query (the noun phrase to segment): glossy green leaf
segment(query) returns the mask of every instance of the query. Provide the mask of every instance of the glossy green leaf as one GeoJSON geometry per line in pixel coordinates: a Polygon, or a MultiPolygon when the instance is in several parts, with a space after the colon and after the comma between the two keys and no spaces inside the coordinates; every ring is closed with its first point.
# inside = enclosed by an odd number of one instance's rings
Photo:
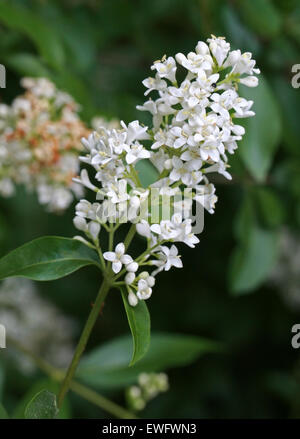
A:
{"type": "Polygon", "coordinates": [[[253,108],[257,115],[246,120],[240,119],[240,123],[245,127],[246,132],[242,140],[239,144],[239,152],[248,170],[257,181],[264,181],[272,163],[276,150],[279,145],[281,138],[281,116],[278,104],[272,90],[266,80],[260,75],[259,81],[259,86],[255,88],[250,88],[240,85],[240,92],[242,96],[249,100],[254,100],[253,108]]]}
{"type": "Polygon", "coordinates": [[[105,344],[84,356],[80,364],[76,377],[83,381],[87,384],[99,388],[118,388],[123,387],[135,382],[139,374],[143,372],[150,372],[163,371],[173,367],[185,366],[193,362],[201,355],[211,352],[218,352],[220,349],[220,345],[207,339],[195,336],[189,335],[154,332],[151,336],[151,341],[149,349],[146,355],[137,363],[131,367],[129,367],[131,340],[129,336],[123,336],[105,344]]]}
{"type": "Polygon", "coordinates": [[[147,187],[156,181],[159,174],[157,170],[154,166],[149,160],[145,159],[144,160],[140,160],[136,165],[135,167],[138,173],[138,175],[143,187],[145,188],[147,187]]]}
{"type": "Polygon", "coordinates": [[[132,335],[133,345],[133,351],[132,356],[130,362],[130,366],[134,365],[138,361],[145,355],[149,347],[150,341],[150,317],[148,309],[145,301],[139,301],[137,305],[133,308],[128,302],[128,294],[126,289],[122,289],[121,292],[124,305],[128,321],[132,335]]]}
{"type": "Polygon", "coordinates": [[[0,260],[0,279],[11,277],[26,277],[35,280],[44,281],[57,279],[65,276],[87,265],[97,265],[97,256],[95,252],[77,240],[66,238],[51,236],[36,239],[12,251],[0,260]]]}
{"type": "Polygon", "coordinates": [[[58,413],[58,410],[56,400],[56,395],[46,390],[42,390],[34,396],[27,406],[25,410],[25,419],[54,419],[58,413]]]}
{"type": "Polygon", "coordinates": [[[229,282],[232,293],[237,294],[242,294],[250,291],[258,287],[266,278],[274,267],[277,260],[279,247],[278,249],[279,237],[278,232],[271,230],[265,230],[255,225],[248,231],[247,240],[241,243],[235,250],[232,256],[229,271],[229,282]]]}
{"type": "Polygon", "coordinates": [[[0,4],[0,22],[12,29],[18,30],[28,36],[36,45],[40,53],[51,66],[58,68],[63,66],[65,56],[62,44],[56,33],[38,16],[31,12],[29,9],[15,5],[10,2],[2,1],[0,4]]]}

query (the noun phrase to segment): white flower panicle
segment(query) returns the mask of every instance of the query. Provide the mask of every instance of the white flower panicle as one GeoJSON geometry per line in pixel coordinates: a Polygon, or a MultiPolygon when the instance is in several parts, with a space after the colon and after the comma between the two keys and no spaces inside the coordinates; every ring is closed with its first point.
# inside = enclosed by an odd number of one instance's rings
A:
{"type": "Polygon", "coordinates": [[[80,119],[78,113],[79,107],[69,95],[56,89],[55,85],[47,79],[43,78],[34,79],[30,78],[24,78],[21,83],[26,90],[24,94],[14,99],[11,105],[0,105],[0,195],[5,196],[13,195],[16,184],[24,184],[28,190],[36,190],[40,203],[47,206],[49,211],[61,211],[67,208],[75,197],[83,196],[82,188],[71,180],[79,173],[79,163],[78,158],[81,148],[80,141],[81,137],[88,135],[89,131],[80,119]]]}
{"type": "Polygon", "coordinates": [[[79,230],[84,231],[88,240],[77,237],[101,252],[99,240],[101,228],[114,232],[123,222],[131,221],[139,234],[147,239],[147,248],[136,260],[126,254],[128,242],[119,243],[115,250],[103,253],[103,259],[109,262],[117,278],[124,276],[122,283],[127,287],[129,303],[134,306],[151,296],[156,274],[174,267],[181,268],[182,262],[175,243],[184,243],[192,248],[200,241],[193,232],[192,206],[196,203],[212,214],[217,200],[214,184],[208,180],[211,173],[218,173],[228,179],[232,178],[229,172],[228,156],[237,150],[237,143],[245,133],[245,129],[237,123],[236,119],[254,116],[252,109],[253,101],[248,101],[238,94],[240,84],[252,87],[259,83],[256,76],[259,72],[250,53],[242,53],[238,50],[231,51],[229,43],[223,38],[211,37],[206,42],[198,42],[195,51],[185,55],[179,52],[174,58],[165,56],[150,67],[156,76],[144,79],[143,84],[147,89],[144,95],[155,94],[137,109],[151,113],[152,127],[144,126],[136,120],[126,125],[123,121],[120,128],[100,128],[82,141],[88,153],[80,159],[94,168],[95,174],[92,182],[85,169],[75,181],[95,192],[96,198],[94,204],[82,199],[77,206],[74,224],[79,230]],[[165,196],[173,197],[169,216],[156,218],[146,208],[153,200],[153,191],[156,191],[156,201],[165,196]],[[146,158],[157,171],[157,180],[147,188],[142,187],[136,165],[146,158]],[[176,197],[189,188],[189,196],[182,201],[176,197]],[[152,272],[145,271],[145,267],[152,268],[152,272]],[[183,77],[181,82],[176,78],[183,77]]]}

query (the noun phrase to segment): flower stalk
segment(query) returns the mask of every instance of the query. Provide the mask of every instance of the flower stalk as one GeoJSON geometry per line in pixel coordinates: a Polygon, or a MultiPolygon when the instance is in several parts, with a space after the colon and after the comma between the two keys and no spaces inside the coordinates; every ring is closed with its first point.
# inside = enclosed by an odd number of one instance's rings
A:
{"type": "MultiPolygon", "coordinates": [[[[138,418],[134,414],[91,389],[74,380],[70,381],[70,388],[73,392],[107,412],[120,419],[134,419],[138,418]]],[[[61,382],[64,378],[65,375],[63,371],[54,367],[43,359],[38,356],[23,346],[16,340],[8,336],[7,338],[10,344],[25,355],[31,359],[38,368],[55,381],[61,382]]]]}
{"type": "Polygon", "coordinates": [[[73,357],[64,379],[62,383],[60,391],[58,397],[58,408],[60,408],[69,389],[72,381],[75,374],[81,357],[84,351],[88,341],[93,328],[99,315],[100,310],[103,303],[107,295],[111,285],[108,279],[105,277],[102,284],[97,296],[96,300],[87,320],[78,343],[73,357]]]}

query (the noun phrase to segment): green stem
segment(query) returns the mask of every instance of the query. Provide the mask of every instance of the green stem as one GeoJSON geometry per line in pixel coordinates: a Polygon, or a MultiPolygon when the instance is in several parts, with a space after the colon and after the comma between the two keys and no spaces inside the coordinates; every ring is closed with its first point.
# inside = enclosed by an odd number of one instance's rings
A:
{"type": "Polygon", "coordinates": [[[63,380],[64,376],[64,372],[61,370],[54,367],[44,360],[32,352],[21,344],[15,339],[7,335],[7,341],[9,345],[11,345],[19,351],[21,352],[32,360],[36,366],[48,375],[55,381],[59,381],[63,380]]]}
{"type": "Polygon", "coordinates": [[[109,237],[108,250],[111,251],[113,250],[114,236],[114,232],[115,232],[114,228],[111,228],[109,232],[109,237]]]}
{"type": "Polygon", "coordinates": [[[133,414],[122,407],[109,400],[91,389],[86,387],[75,381],[72,381],[70,385],[71,390],[81,396],[85,399],[89,401],[102,408],[105,408],[106,411],[112,413],[116,417],[122,419],[137,419],[137,417],[133,414]]]}
{"type": "Polygon", "coordinates": [[[106,265],[103,255],[101,248],[99,244],[100,243],[97,243],[96,248],[97,251],[103,268],[104,271],[106,266],[106,265]]]}
{"type": "Polygon", "coordinates": [[[75,350],[74,355],[62,384],[58,397],[58,407],[60,408],[67,393],[70,387],[71,382],[74,376],[79,363],[81,357],[84,351],[90,335],[98,317],[101,306],[103,303],[110,288],[110,284],[106,277],[104,279],[102,285],[97,296],[96,300],[87,320],[79,341],[75,350]]]}
{"type": "Polygon", "coordinates": [[[124,241],[125,249],[126,250],[127,250],[136,232],[136,225],[133,223],[132,223],[128,232],[126,236],[124,241]]]}
{"type": "MultiPolygon", "coordinates": [[[[137,419],[137,417],[133,414],[122,407],[99,394],[93,390],[73,380],[70,384],[70,389],[75,393],[109,413],[118,418],[125,419],[137,419]]],[[[10,337],[7,337],[7,341],[18,350],[20,351],[30,358],[34,362],[37,367],[51,377],[53,380],[61,382],[64,378],[64,372],[61,370],[54,367],[50,364],[23,346],[16,340],[10,337]]]]}

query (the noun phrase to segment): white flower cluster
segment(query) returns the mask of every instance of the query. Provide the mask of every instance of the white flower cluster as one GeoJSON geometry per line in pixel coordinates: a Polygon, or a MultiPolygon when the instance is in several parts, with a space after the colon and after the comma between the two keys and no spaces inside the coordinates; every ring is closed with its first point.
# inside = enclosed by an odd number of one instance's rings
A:
{"type": "MultiPolygon", "coordinates": [[[[74,347],[73,344],[73,338],[75,327],[74,322],[65,316],[52,304],[39,296],[37,291],[33,282],[27,279],[9,278],[1,283],[0,290],[0,323],[6,327],[6,334],[16,340],[23,346],[35,354],[40,356],[57,367],[66,367],[72,357],[74,347]]],[[[10,351],[18,366],[25,372],[31,372],[34,368],[34,364],[27,358],[20,356],[20,354],[16,355],[14,351],[10,351]]],[[[9,341],[6,345],[10,346],[9,341]]]]}
{"type": "Polygon", "coordinates": [[[168,391],[169,387],[168,376],[164,373],[141,373],[138,377],[138,385],[131,386],[127,391],[126,394],[129,406],[133,410],[139,411],[144,409],[149,401],[156,397],[161,393],[168,391]]]}
{"type": "Polygon", "coordinates": [[[69,95],[56,89],[55,85],[47,79],[43,78],[34,79],[30,78],[24,78],[21,83],[26,90],[24,94],[14,99],[10,106],[4,104],[0,104],[0,195],[5,196],[13,195],[16,184],[24,184],[28,190],[36,190],[40,203],[47,206],[50,211],[61,211],[68,207],[74,197],[82,197],[82,188],[71,180],[79,173],[79,151],[83,149],[80,144],[80,138],[90,133],[78,116],[79,107],[69,95]]]}
{"type": "Polygon", "coordinates": [[[243,127],[235,123],[236,119],[249,117],[255,114],[251,109],[253,102],[240,97],[238,93],[239,84],[254,87],[259,83],[256,76],[259,72],[250,53],[242,53],[238,50],[230,51],[230,44],[223,39],[213,36],[206,42],[198,42],[195,51],[186,56],[180,53],[173,57],[164,57],[150,68],[155,71],[155,77],[146,78],[143,83],[147,89],[145,96],[154,91],[157,95],[136,108],[151,113],[153,122],[151,129],[136,121],[126,124],[121,122],[122,129],[100,129],[82,141],[88,152],[81,160],[95,169],[94,184],[90,181],[87,171],[83,170],[77,181],[95,192],[97,200],[94,204],[82,199],[77,206],[74,223],[93,243],[85,242],[99,249],[99,234],[102,225],[109,232],[113,221],[118,226],[122,223],[126,210],[128,220],[136,224],[136,231],[147,239],[147,250],[135,259],[125,253],[126,249],[124,243],[119,243],[114,251],[104,252],[104,258],[112,264],[112,268],[118,279],[122,274],[128,291],[128,301],[133,307],[141,300],[148,299],[151,295],[157,273],[163,270],[167,271],[172,267],[183,267],[175,242],[182,242],[193,248],[200,241],[193,232],[191,210],[194,203],[202,205],[208,212],[213,213],[216,200],[215,187],[208,179],[209,173],[218,173],[231,180],[228,170],[228,154],[233,154],[245,131],[243,127]],[[173,196],[169,216],[154,219],[152,213],[140,214],[153,201],[152,194],[155,189],[158,197],[173,196]],[[157,171],[157,181],[147,188],[142,188],[136,166],[139,161],[144,159],[150,161],[157,171]],[[191,189],[190,196],[181,201],[175,201],[177,196],[187,188],[191,189]],[[142,266],[155,267],[151,274],[142,266]],[[184,78],[179,83],[177,77],[184,78]]]}

